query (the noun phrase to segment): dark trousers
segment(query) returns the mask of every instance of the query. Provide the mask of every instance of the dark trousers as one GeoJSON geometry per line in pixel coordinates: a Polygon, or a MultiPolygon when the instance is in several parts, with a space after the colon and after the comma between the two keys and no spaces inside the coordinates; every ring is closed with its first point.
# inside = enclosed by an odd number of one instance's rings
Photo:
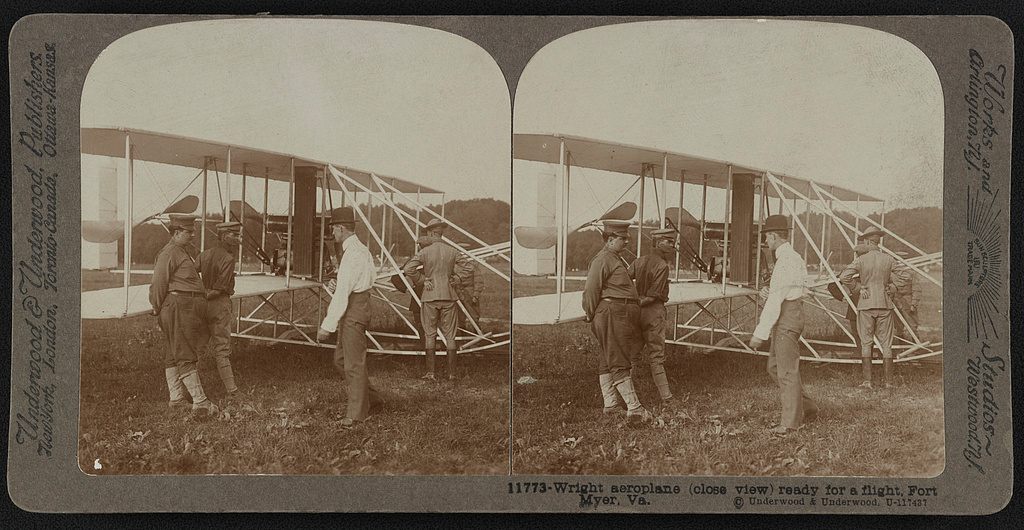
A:
{"type": "Polygon", "coordinates": [[[783,302],[779,318],[772,332],[772,339],[767,366],[768,373],[780,388],[781,417],[780,425],[795,430],[802,423],[805,413],[817,413],[817,407],[803,389],[799,370],[800,352],[799,340],[804,324],[801,300],[792,300],[783,302]]]}
{"type": "Polygon", "coordinates": [[[643,340],[640,328],[640,309],[638,305],[602,300],[598,306],[591,324],[592,330],[600,345],[601,353],[598,358],[598,374],[611,374],[613,385],[630,376],[631,361],[643,347],[643,340]]]}
{"type": "Polygon", "coordinates": [[[640,308],[640,323],[649,363],[653,366],[660,366],[664,365],[666,309],[663,303],[655,302],[640,308]]]}
{"type": "Polygon", "coordinates": [[[164,357],[166,368],[177,367],[180,375],[183,376],[195,371],[199,353],[205,349],[208,339],[208,335],[204,322],[206,317],[207,303],[202,293],[196,296],[178,295],[169,293],[161,306],[158,321],[168,343],[168,348],[164,357]]]}
{"type": "Polygon", "coordinates": [[[344,376],[347,386],[347,417],[353,420],[362,421],[368,416],[370,405],[383,402],[376,390],[370,385],[366,365],[366,328],[370,319],[370,296],[368,291],[350,294],[347,309],[339,324],[338,338],[334,356],[334,366],[344,376]]]}

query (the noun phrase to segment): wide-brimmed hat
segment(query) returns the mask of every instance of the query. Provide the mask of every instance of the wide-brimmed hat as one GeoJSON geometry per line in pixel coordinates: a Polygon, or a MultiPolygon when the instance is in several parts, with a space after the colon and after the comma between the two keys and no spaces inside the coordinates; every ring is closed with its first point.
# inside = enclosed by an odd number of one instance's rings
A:
{"type": "Polygon", "coordinates": [[[445,229],[449,226],[448,223],[440,219],[435,219],[430,220],[425,227],[427,231],[436,230],[441,230],[445,229]]]}
{"type": "Polygon", "coordinates": [[[787,232],[791,230],[790,221],[787,216],[779,214],[770,215],[765,221],[761,229],[762,233],[775,232],[787,232]]]}
{"type": "Polygon", "coordinates": [[[356,221],[352,207],[346,206],[331,209],[331,216],[329,221],[329,225],[340,224],[355,224],[356,221]]]}
{"type": "Polygon", "coordinates": [[[858,241],[874,237],[881,238],[886,234],[882,230],[876,229],[870,229],[859,235],[857,238],[858,241]]]}
{"type": "Polygon", "coordinates": [[[169,214],[169,222],[171,231],[179,230],[195,231],[195,223],[197,219],[196,215],[186,214],[169,214]]]}

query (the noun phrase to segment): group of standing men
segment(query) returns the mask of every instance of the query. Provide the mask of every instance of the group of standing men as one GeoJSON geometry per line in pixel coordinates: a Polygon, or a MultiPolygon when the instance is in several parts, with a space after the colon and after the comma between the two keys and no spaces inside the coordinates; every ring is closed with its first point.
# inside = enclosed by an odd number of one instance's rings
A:
{"type": "Polygon", "coordinates": [[[655,230],[652,234],[654,251],[628,265],[621,255],[629,242],[628,221],[604,221],[604,246],[592,260],[589,268],[582,301],[585,317],[598,341],[602,351],[598,361],[600,386],[602,391],[605,414],[619,411],[625,404],[627,419],[630,423],[644,422],[652,416],[640,402],[633,383],[634,371],[646,344],[652,378],[663,403],[670,403],[673,398],[664,367],[664,350],[666,311],[665,305],[669,297],[668,262],[674,254],[676,231],[669,229],[655,230]]]}
{"type": "MultiPolygon", "coordinates": [[[[667,229],[652,231],[653,251],[628,264],[621,255],[630,240],[628,221],[604,221],[604,246],[590,263],[582,301],[585,317],[601,347],[598,369],[605,413],[616,412],[625,402],[627,419],[631,423],[646,421],[651,416],[640,402],[633,384],[634,368],[644,348],[648,351],[652,376],[663,403],[671,403],[672,395],[664,369],[665,309],[669,291],[668,264],[675,252],[676,231],[667,229]]],[[[772,434],[784,436],[818,415],[818,407],[803,388],[799,371],[800,339],[804,324],[801,298],[806,294],[807,269],[803,258],[794,250],[790,240],[791,225],[788,216],[770,215],[761,228],[765,243],[775,258],[763,307],[749,345],[755,350],[771,339],[767,370],[780,389],[781,416],[779,425],[769,430],[772,434]]],[[[838,277],[848,289],[859,280],[856,290],[857,328],[863,361],[864,387],[871,388],[871,347],[877,337],[883,354],[884,386],[892,385],[892,344],[894,299],[899,303],[901,293],[908,292],[909,271],[879,249],[882,231],[872,230],[858,236],[860,254],[838,277]]],[[[917,294],[911,301],[914,315],[907,315],[908,327],[916,327],[917,294]]]]}
{"type": "Polygon", "coordinates": [[[196,216],[171,214],[169,226],[171,238],[158,254],[149,291],[152,314],[158,317],[158,323],[168,342],[168,349],[165,355],[165,377],[169,392],[169,407],[173,410],[190,406],[185,394],[191,396],[191,409],[194,414],[207,415],[217,414],[218,408],[206,395],[197,369],[198,353],[208,348],[213,350],[219,375],[229,396],[238,393],[230,360],[231,348],[230,324],[232,320],[231,297],[234,293],[236,260],[234,254],[239,246],[241,223],[225,222],[217,225],[218,243],[198,254],[191,242],[194,236],[196,216]]]}
{"type": "MultiPolygon", "coordinates": [[[[219,243],[198,254],[191,243],[196,229],[196,216],[171,214],[169,226],[171,239],[158,255],[149,294],[152,310],[168,342],[165,358],[165,374],[171,409],[183,408],[191,404],[193,414],[214,415],[219,408],[206,396],[197,367],[199,353],[208,347],[213,350],[219,374],[229,396],[238,393],[230,360],[232,308],[231,297],[234,293],[236,254],[240,241],[241,223],[225,222],[217,225],[219,243]]],[[[364,419],[385,402],[369,382],[366,367],[366,330],[370,320],[370,291],[376,279],[377,267],[368,249],[355,235],[355,217],[351,206],[332,210],[329,223],[334,241],[341,247],[332,299],[317,334],[318,341],[323,342],[338,333],[333,363],[347,382],[348,404],[344,427],[364,419]]],[[[403,272],[410,279],[422,303],[418,310],[426,351],[426,379],[434,380],[436,337],[440,330],[447,350],[448,378],[456,378],[457,334],[460,295],[474,319],[479,313],[480,284],[477,273],[465,252],[441,242],[447,223],[433,219],[426,227],[427,236],[420,241],[420,250],[406,265],[403,272]]]]}

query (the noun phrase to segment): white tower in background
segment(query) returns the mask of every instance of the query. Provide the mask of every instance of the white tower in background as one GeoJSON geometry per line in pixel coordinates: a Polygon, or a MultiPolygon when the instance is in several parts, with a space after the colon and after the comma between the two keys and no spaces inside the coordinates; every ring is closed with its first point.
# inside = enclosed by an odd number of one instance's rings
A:
{"type": "MultiPolygon", "coordinates": [[[[533,175],[517,173],[513,183],[514,189],[513,212],[513,226],[556,227],[556,190],[557,179],[555,174],[548,170],[535,172],[533,175]]],[[[519,245],[513,235],[513,270],[521,275],[549,275],[555,273],[555,247],[539,250],[525,248],[519,245]]]]}
{"type": "MultiPolygon", "coordinates": [[[[81,215],[83,220],[117,220],[118,193],[118,161],[112,157],[82,156],[81,189],[81,215]]],[[[117,267],[117,242],[98,244],[82,240],[81,256],[83,269],[109,269],[117,267]]]]}

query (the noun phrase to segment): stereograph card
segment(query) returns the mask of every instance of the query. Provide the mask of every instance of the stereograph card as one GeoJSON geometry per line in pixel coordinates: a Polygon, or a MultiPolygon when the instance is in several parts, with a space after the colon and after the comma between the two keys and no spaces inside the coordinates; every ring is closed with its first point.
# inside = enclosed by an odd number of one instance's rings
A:
{"type": "Polygon", "coordinates": [[[948,514],[994,514],[1010,502],[1013,464],[1009,304],[1010,163],[1014,64],[1012,32],[1001,20],[986,16],[796,18],[516,17],[232,17],[40,14],[21,19],[10,34],[13,277],[8,494],[24,510],[46,512],[263,511],[948,514]]]}

